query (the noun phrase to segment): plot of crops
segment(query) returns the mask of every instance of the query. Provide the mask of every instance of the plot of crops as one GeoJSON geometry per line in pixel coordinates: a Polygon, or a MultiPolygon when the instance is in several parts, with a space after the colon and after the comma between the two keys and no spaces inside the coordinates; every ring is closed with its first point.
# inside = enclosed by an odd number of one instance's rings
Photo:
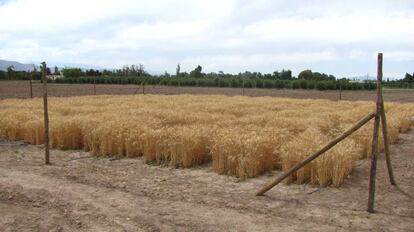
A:
{"type": "MultiPolygon", "coordinates": [[[[56,98],[49,98],[50,131],[51,147],[59,149],[82,149],[101,156],[116,155],[131,157],[143,156],[146,162],[185,168],[211,162],[214,170],[219,173],[233,175],[243,178],[253,177],[274,169],[286,170],[318,149],[370,112],[374,112],[375,106],[373,102],[357,102],[317,100],[300,100],[265,97],[237,97],[202,95],[182,95],[174,96],[140,95],[138,96],[99,96],[56,98]]],[[[323,186],[330,185],[339,186],[350,173],[354,162],[369,156],[372,137],[372,121],[348,138],[292,176],[290,180],[299,183],[309,182],[323,186]]],[[[42,98],[27,100],[0,100],[0,138],[9,139],[22,139],[34,144],[44,143],[43,130],[43,111],[42,98]]],[[[414,114],[414,104],[386,103],[390,142],[395,142],[399,133],[407,131],[411,125],[411,118],[414,114]]]]}

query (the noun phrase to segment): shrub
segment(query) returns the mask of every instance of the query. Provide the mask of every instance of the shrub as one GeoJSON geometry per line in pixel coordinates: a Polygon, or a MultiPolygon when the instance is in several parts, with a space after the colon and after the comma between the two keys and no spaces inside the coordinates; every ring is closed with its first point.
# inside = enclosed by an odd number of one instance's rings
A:
{"type": "Polygon", "coordinates": [[[316,82],[316,89],[319,90],[326,90],[327,88],[326,83],[321,81],[317,81],[319,82],[316,82]]]}

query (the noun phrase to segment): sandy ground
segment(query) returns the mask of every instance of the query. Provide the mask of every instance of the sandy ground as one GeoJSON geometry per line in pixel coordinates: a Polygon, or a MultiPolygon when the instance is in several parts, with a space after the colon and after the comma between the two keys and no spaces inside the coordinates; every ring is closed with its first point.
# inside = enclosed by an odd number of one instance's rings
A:
{"type": "MultiPolygon", "coordinates": [[[[266,96],[315,99],[320,99],[339,100],[339,91],[330,90],[328,91],[306,90],[276,89],[251,89],[245,88],[245,95],[250,96],[266,96]]],[[[220,94],[233,96],[234,95],[242,95],[243,90],[239,88],[196,87],[180,87],[158,86],[145,86],[145,94],[220,94]]],[[[94,95],[94,87],[90,84],[48,84],[48,90],[49,96],[71,96],[94,95]]],[[[30,97],[30,86],[28,81],[0,81],[0,99],[9,98],[26,98],[30,97]]],[[[142,88],[136,85],[109,85],[101,84],[96,86],[96,90],[97,94],[123,95],[132,94],[142,94],[142,88]]],[[[384,101],[410,102],[414,102],[414,89],[384,89],[384,101]]],[[[341,95],[341,100],[375,100],[376,91],[343,91],[341,95]]],[[[42,97],[42,85],[39,83],[33,83],[33,97],[42,97]]]]}
{"type": "Polygon", "coordinates": [[[276,171],[267,175],[241,182],[237,178],[214,173],[209,165],[188,169],[179,169],[148,165],[141,158],[130,159],[96,158],[85,152],[51,150],[52,165],[48,166],[43,165],[43,147],[28,145],[21,142],[0,141],[0,231],[350,231],[413,231],[414,225],[414,129],[408,134],[402,134],[397,144],[391,147],[393,165],[399,188],[394,187],[389,184],[383,153],[379,158],[377,178],[376,214],[366,213],[369,160],[356,162],[354,171],[341,188],[320,188],[308,185],[279,185],[262,197],[255,197],[255,192],[280,173],[276,171]]]}

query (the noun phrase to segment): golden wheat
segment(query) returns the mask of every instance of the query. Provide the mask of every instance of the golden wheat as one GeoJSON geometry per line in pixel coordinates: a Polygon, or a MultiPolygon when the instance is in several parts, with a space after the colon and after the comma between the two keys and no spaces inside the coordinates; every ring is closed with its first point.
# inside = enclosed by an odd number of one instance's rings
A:
{"type": "MultiPolygon", "coordinates": [[[[49,98],[51,147],[62,149],[83,149],[97,155],[121,155],[131,157],[142,156],[149,162],[185,167],[189,167],[212,161],[213,169],[219,173],[234,175],[244,178],[253,177],[265,172],[276,169],[286,170],[321,147],[375,108],[374,102],[359,102],[316,100],[304,100],[262,97],[195,96],[189,95],[169,96],[141,95],[139,96],[99,96],[56,98],[49,98]]],[[[371,151],[372,121],[329,151],[293,175],[290,180],[299,183],[309,182],[323,186],[330,185],[339,186],[352,170],[353,162],[368,157],[371,151]]],[[[33,144],[43,144],[43,111],[41,99],[21,100],[11,99],[0,101],[0,137],[8,139],[23,139],[33,144]]],[[[399,133],[407,131],[411,125],[410,117],[414,116],[414,104],[387,103],[386,108],[388,119],[389,141],[395,142],[399,133]]],[[[381,150],[384,143],[380,142],[381,150]]]]}

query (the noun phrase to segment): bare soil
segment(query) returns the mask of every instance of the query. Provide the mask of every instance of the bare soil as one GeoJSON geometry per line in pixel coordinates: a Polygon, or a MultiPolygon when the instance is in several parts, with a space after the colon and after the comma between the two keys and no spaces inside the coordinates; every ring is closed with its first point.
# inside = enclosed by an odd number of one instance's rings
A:
{"type": "MultiPolygon", "coordinates": [[[[331,90],[326,91],[310,90],[273,89],[250,89],[246,88],[244,92],[246,96],[263,96],[284,97],[295,98],[320,99],[339,100],[339,91],[331,90]]],[[[242,95],[243,91],[241,88],[196,87],[180,87],[158,86],[145,86],[144,94],[207,94],[238,95],[242,95]]],[[[94,88],[92,84],[48,84],[48,92],[49,96],[71,96],[94,95],[94,88]]],[[[30,88],[29,81],[0,81],[0,99],[11,98],[30,98],[30,88]]],[[[114,85],[100,84],[96,86],[96,91],[98,95],[108,94],[109,95],[120,95],[143,94],[142,87],[135,85],[114,85]]],[[[409,102],[414,102],[414,89],[384,89],[384,101],[409,102]]],[[[354,101],[359,100],[375,100],[375,91],[364,91],[342,91],[341,99],[354,101]]],[[[33,97],[42,97],[42,86],[38,81],[33,84],[33,97]]]]}
{"type": "Polygon", "coordinates": [[[43,163],[43,147],[28,145],[22,142],[0,141],[0,231],[351,231],[413,231],[414,225],[414,129],[407,134],[402,134],[396,145],[391,146],[392,160],[398,188],[389,184],[383,153],[379,158],[377,177],[376,208],[377,212],[373,215],[366,212],[368,188],[369,159],[356,162],[354,170],[341,188],[321,188],[309,185],[280,185],[271,190],[264,197],[256,197],[255,192],[278,175],[278,171],[257,178],[240,181],[234,177],[215,174],[209,165],[188,169],[178,169],[145,164],[142,159],[95,157],[86,152],[51,150],[52,165],[46,167],[43,163]]]}

